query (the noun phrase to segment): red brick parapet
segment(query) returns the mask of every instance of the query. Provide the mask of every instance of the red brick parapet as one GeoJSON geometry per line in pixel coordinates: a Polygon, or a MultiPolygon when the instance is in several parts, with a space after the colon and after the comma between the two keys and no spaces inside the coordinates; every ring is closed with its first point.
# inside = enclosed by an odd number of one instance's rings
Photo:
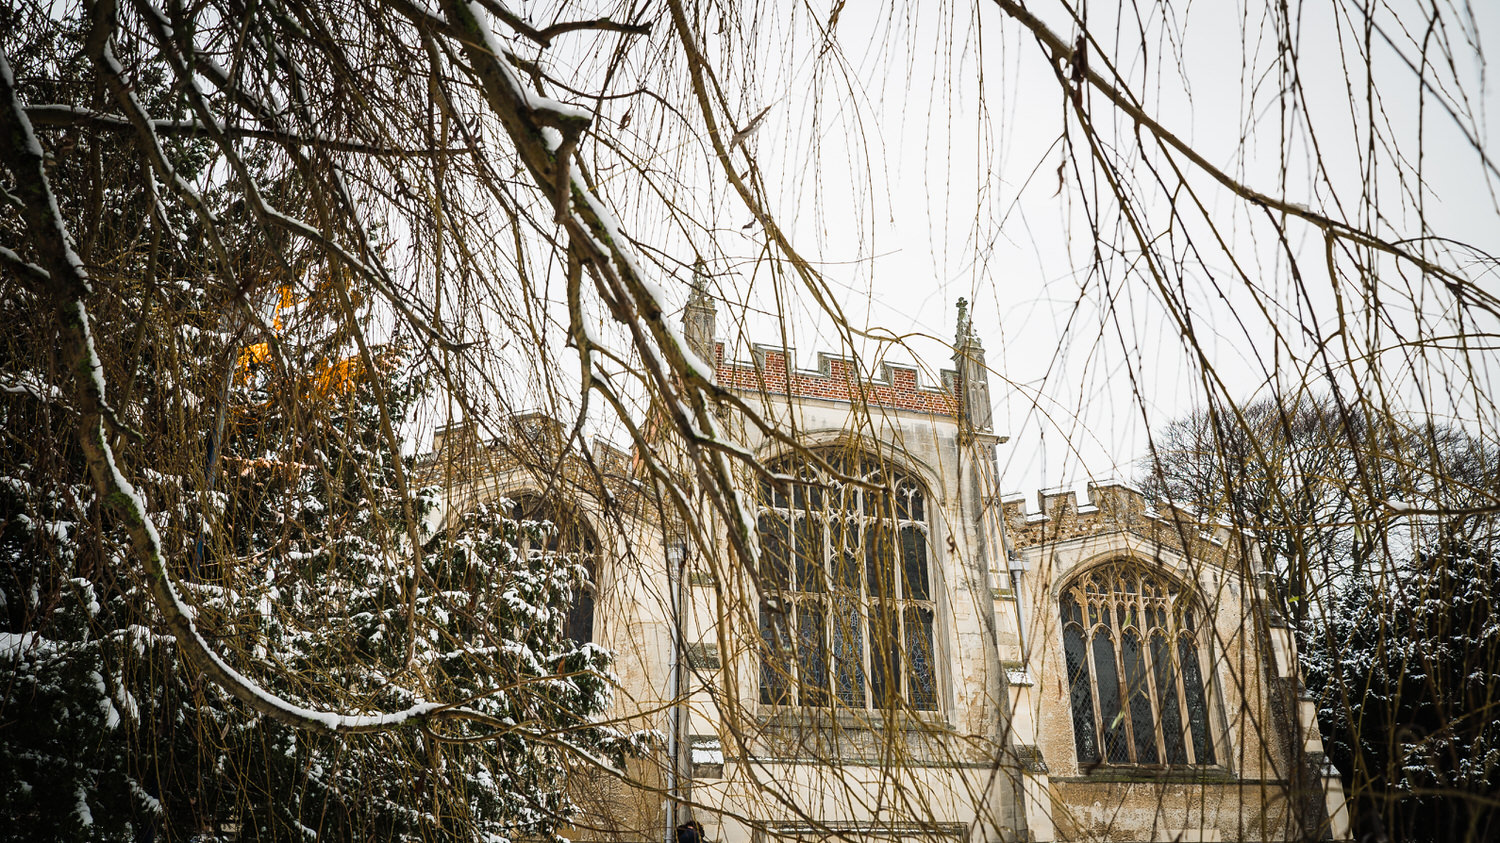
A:
{"type": "Polygon", "coordinates": [[[916,368],[886,363],[880,365],[880,376],[868,380],[861,378],[854,358],[819,352],[817,368],[812,370],[797,369],[787,348],[756,344],[752,349],[752,361],[730,361],[725,359],[724,343],[720,342],[715,347],[717,381],[730,389],[802,398],[855,403],[957,418],[960,414],[961,383],[958,374],[950,369],[941,371],[941,387],[928,387],[920,384],[916,368]]]}

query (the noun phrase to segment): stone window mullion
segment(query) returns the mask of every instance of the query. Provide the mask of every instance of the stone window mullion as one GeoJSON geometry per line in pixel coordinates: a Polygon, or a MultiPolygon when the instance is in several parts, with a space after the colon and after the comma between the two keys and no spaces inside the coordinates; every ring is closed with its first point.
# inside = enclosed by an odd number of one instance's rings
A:
{"type": "MultiPolygon", "coordinates": [[[[1076,745],[1080,763],[1205,765],[1214,763],[1213,702],[1202,665],[1208,643],[1201,641],[1201,630],[1191,622],[1189,597],[1151,573],[1121,562],[1089,571],[1061,593],[1060,608],[1076,745]],[[1095,734],[1085,731],[1091,723],[1095,734]]],[[[1206,614],[1203,628],[1210,628],[1206,614]]]]}
{"type": "MultiPolygon", "coordinates": [[[[1114,596],[1116,616],[1120,627],[1116,651],[1116,656],[1120,666],[1120,675],[1122,691],[1121,710],[1127,729],[1127,751],[1130,763],[1137,764],[1147,762],[1141,755],[1137,732],[1142,726],[1137,716],[1136,697],[1136,684],[1139,680],[1134,676],[1126,657],[1126,649],[1130,626],[1134,625],[1139,639],[1139,619],[1132,617],[1131,611],[1139,607],[1132,605],[1134,594],[1123,587],[1121,580],[1132,576],[1128,572],[1115,582],[1117,590],[1114,596]]],[[[1147,699],[1147,709],[1154,707],[1154,702],[1147,699]]],[[[1140,583],[1134,581],[1133,585],[1139,588],[1140,583]]],[[[1142,646],[1138,642],[1137,651],[1142,646]]]]}
{"type": "Polygon", "coordinates": [[[1173,687],[1163,688],[1160,683],[1162,673],[1158,664],[1158,653],[1155,644],[1158,634],[1162,631],[1156,620],[1159,610],[1159,598],[1152,596],[1148,598],[1143,590],[1142,596],[1143,642],[1143,654],[1146,661],[1145,679],[1149,687],[1149,694],[1156,711],[1155,739],[1158,757],[1162,763],[1170,763],[1169,745],[1166,738],[1169,728],[1164,702],[1169,694],[1175,696],[1175,673],[1169,674],[1174,677],[1173,687]]]}
{"type": "Polygon", "coordinates": [[[1094,729],[1100,743],[1100,760],[1109,760],[1109,750],[1106,735],[1109,724],[1104,713],[1104,695],[1100,690],[1100,660],[1098,660],[1098,648],[1094,644],[1095,637],[1100,635],[1109,636],[1109,625],[1106,620],[1110,607],[1096,599],[1086,601],[1085,606],[1089,613],[1085,616],[1092,621],[1083,640],[1083,650],[1089,659],[1089,683],[1094,691],[1094,729]]]}
{"type": "MultiPolygon", "coordinates": [[[[786,488],[763,482],[759,523],[763,553],[763,606],[782,600],[797,657],[785,660],[771,641],[765,647],[761,700],[773,704],[809,705],[836,702],[862,708],[876,708],[903,701],[919,709],[937,709],[935,618],[933,558],[923,492],[908,480],[871,461],[838,469],[881,485],[885,491],[823,483],[803,473],[786,488]],[[774,681],[764,678],[784,669],[795,697],[777,692],[774,681]],[[917,595],[908,580],[921,585],[923,592],[917,595]]],[[[763,615],[762,628],[776,619],[763,615]]]]}

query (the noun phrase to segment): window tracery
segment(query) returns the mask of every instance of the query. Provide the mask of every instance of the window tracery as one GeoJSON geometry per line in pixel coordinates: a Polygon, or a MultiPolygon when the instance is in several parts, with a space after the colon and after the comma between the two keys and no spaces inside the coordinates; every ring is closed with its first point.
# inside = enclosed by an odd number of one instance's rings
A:
{"type": "Polygon", "coordinates": [[[860,483],[845,483],[795,463],[773,464],[772,471],[796,476],[794,483],[760,483],[757,524],[761,545],[761,634],[766,647],[762,662],[760,689],[762,702],[777,705],[826,706],[835,702],[849,708],[889,708],[905,704],[916,710],[937,710],[934,634],[935,600],[926,492],[913,479],[869,456],[825,453],[825,460],[841,475],[858,478],[860,483]]]}
{"type": "Polygon", "coordinates": [[[1210,623],[1192,596],[1173,581],[1125,560],[1087,571],[1064,590],[1059,604],[1077,755],[1080,763],[1196,765],[1217,764],[1210,718],[1210,704],[1200,656],[1207,651],[1203,635],[1210,623]]]}

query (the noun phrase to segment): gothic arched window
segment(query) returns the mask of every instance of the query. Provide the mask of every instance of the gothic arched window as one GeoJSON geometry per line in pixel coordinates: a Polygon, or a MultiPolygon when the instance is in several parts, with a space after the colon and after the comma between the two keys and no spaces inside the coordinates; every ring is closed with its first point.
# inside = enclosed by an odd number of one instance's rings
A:
{"type": "Polygon", "coordinates": [[[779,705],[826,706],[834,702],[853,708],[937,709],[934,642],[934,583],[926,494],[914,480],[871,457],[828,453],[823,457],[839,474],[859,479],[855,484],[820,474],[801,462],[783,461],[770,467],[774,472],[795,477],[795,482],[759,484],[757,524],[761,549],[761,634],[765,643],[760,686],[761,702],[779,705]]]}
{"type": "Polygon", "coordinates": [[[1061,594],[1060,609],[1077,755],[1080,763],[1206,765],[1217,763],[1202,658],[1206,651],[1204,635],[1210,625],[1206,615],[1189,593],[1168,579],[1127,561],[1122,561],[1092,569],[1073,581],[1061,594]]]}
{"type": "Polygon", "coordinates": [[[573,508],[539,495],[527,493],[511,496],[514,503],[513,517],[522,527],[520,533],[521,551],[561,554],[584,569],[586,577],[583,587],[575,596],[563,629],[568,638],[580,644],[593,642],[595,603],[595,580],[597,573],[598,544],[592,531],[573,508]],[[530,528],[538,526],[539,521],[551,526],[536,530],[530,528]]]}

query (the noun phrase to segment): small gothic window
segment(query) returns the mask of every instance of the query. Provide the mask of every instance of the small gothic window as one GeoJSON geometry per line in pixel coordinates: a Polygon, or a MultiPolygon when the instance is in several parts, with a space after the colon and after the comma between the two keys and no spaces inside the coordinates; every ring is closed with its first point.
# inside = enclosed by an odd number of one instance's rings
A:
{"type": "Polygon", "coordinates": [[[1130,563],[1121,562],[1090,570],[1064,590],[1060,603],[1064,650],[1077,754],[1081,763],[1203,765],[1217,763],[1210,725],[1209,703],[1200,658],[1205,651],[1206,616],[1178,585],[1130,563]]]}
{"type": "Polygon", "coordinates": [[[839,705],[855,708],[893,708],[904,704],[915,710],[937,710],[934,628],[935,606],[927,504],[923,490],[910,478],[871,457],[828,453],[823,458],[850,483],[789,460],[770,466],[773,472],[789,477],[786,483],[761,482],[757,523],[761,548],[761,633],[765,646],[760,687],[762,703],[813,706],[839,705]]]}
{"type": "Polygon", "coordinates": [[[596,573],[597,571],[598,544],[592,531],[572,508],[534,494],[513,495],[514,507],[512,517],[518,522],[545,522],[552,527],[544,531],[539,539],[522,530],[522,552],[540,551],[563,555],[584,569],[587,578],[569,610],[563,631],[568,638],[580,644],[593,642],[596,573]]]}

